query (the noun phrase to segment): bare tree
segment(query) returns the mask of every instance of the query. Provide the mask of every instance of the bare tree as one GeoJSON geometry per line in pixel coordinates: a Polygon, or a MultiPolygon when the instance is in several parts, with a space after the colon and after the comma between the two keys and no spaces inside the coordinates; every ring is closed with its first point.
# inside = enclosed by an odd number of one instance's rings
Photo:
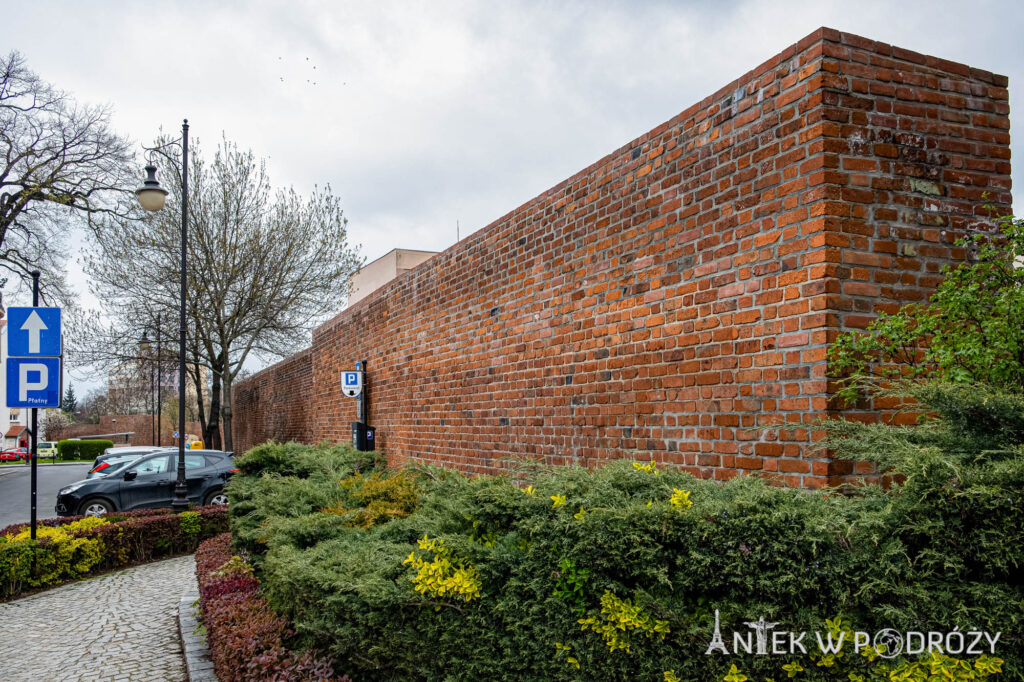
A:
{"type": "Polygon", "coordinates": [[[97,388],[90,391],[81,399],[79,408],[75,415],[78,420],[84,423],[98,423],[101,416],[109,414],[107,395],[106,390],[97,388]]]}
{"type": "Polygon", "coordinates": [[[70,415],[60,410],[50,409],[45,411],[42,423],[42,431],[46,440],[55,440],[57,435],[74,422],[70,415]]]}
{"type": "Polygon", "coordinates": [[[131,208],[131,153],[127,142],[109,130],[109,107],[79,105],[67,94],[44,82],[26,67],[23,57],[17,51],[0,57],[0,271],[0,287],[13,276],[17,286],[30,280],[30,271],[38,269],[44,273],[47,286],[42,292],[44,299],[55,297],[67,303],[67,291],[63,284],[64,239],[69,215],[84,217],[88,226],[93,227],[95,217],[108,214],[126,215],[131,208]]]}
{"type": "MultiPolygon", "coordinates": [[[[282,358],[308,342],[311,327],[339,308],[345,297],[348,278],[361,264],[361,259],[347,241],[347,223],[338,199],[327,186],[301,198],[293,189],[273,191],[263,162],[224,138],[209,163],[204,161],[198,145],[193,148],[190,174],[188,314],[190,327],[188,348],[211,370],[210,410],[203,439],[216,443],[219,417],[223,417],[224,449],[232,449],[232,385],[250,355],[282,358]]],[[[180,182],[166,181],[181,174],[176,166],[162,175],[170,195],[164,210],[143,220],[112,219],[97,235],[97,244],[87,259],[95,292],[114,321],[107,337],[129,339],[139,334],[126,331],[160,314],[171,320],[178,305],[180,216],[180,182]]],[[[88,341],[93,353],[102,345],[88,341]]]]}

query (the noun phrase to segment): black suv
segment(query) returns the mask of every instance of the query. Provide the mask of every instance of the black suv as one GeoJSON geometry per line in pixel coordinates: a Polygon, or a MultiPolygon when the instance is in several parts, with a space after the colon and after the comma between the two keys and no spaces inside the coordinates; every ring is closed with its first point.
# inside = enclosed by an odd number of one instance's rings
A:
{"type": "MultiPolygon", "coordinates": [[[[140,457],[106,476],[74,482],[58,491],[56,510],[58,515],[99,515],[115,511],[170,507],[173,500],[177,474],[177,451],[163,450],[140,457]]],[[[227,499],[223,489],[230,476],[238,471],[233,460],[232,453],[212,450],[190,450],[185,453],[185,468],[189,502],[195,504],[227,504],[227,499]]]]}

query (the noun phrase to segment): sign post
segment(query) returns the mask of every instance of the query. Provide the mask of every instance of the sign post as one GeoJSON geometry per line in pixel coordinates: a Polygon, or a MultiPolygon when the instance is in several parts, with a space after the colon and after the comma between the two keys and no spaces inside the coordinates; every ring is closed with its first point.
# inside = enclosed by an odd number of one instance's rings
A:
{"type": "Polygon", "coordinates": [[[60,407],[62,387],[62,357],[61,308],[38,308],[40,271],[33,271],[33,307],[12,307],[7,310],[8,324],[8,359],[6,365],[7,382],[6,399],[7,407],[31,407],[29,463],[31,467],[30,484],[31,490],[30,531],[32,540],[36,538],[37,520],[37,484],[38,408],[60,407]]]}
{"type": "Polygon", "coordinates": [[[368,419],[367,390],[365,378],[366,360],[357,362],[355,371],[343,371],[341,375],[342,391],[346,397],[357,398],[357,421],[351,423],[352,429],[352,442],[355,449],[360,451],[375,450],[375,429],[367,425],[368,419]]]}

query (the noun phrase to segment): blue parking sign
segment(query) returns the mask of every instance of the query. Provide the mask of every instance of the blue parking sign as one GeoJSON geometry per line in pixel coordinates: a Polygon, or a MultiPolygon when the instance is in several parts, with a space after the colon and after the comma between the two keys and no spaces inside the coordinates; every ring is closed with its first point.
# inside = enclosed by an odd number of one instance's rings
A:
{"type": "Polygon", "coordinates": [[[27,307],[12,307],[7,310],[8,327],[8,357],[56,357],[62,355],[61,332],[61,308],[27,307]]]}
{"type": "Polygon", "coordinates": [[[363,373],[359,371],[342,371],[342,393],[348,397],[357,397],[361,393],[363,385],[363,373]]]}
{"type": "Polygon", "coordinates": [[[59,358],[37,358],[9,357],[6,366],[6,407],[18,407],[37,408],[60,407],[61,401],[61,363],[59,358]]]}

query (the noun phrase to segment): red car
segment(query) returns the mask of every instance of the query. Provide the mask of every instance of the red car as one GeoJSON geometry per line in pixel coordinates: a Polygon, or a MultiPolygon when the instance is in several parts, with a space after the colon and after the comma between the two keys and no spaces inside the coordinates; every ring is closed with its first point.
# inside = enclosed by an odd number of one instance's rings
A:
{"type": "Polygon", "coordinates": [[[16,461],[27,460],[28,456],[28,448],[14,448],[0,451],[0,461],[16,461]]]}

